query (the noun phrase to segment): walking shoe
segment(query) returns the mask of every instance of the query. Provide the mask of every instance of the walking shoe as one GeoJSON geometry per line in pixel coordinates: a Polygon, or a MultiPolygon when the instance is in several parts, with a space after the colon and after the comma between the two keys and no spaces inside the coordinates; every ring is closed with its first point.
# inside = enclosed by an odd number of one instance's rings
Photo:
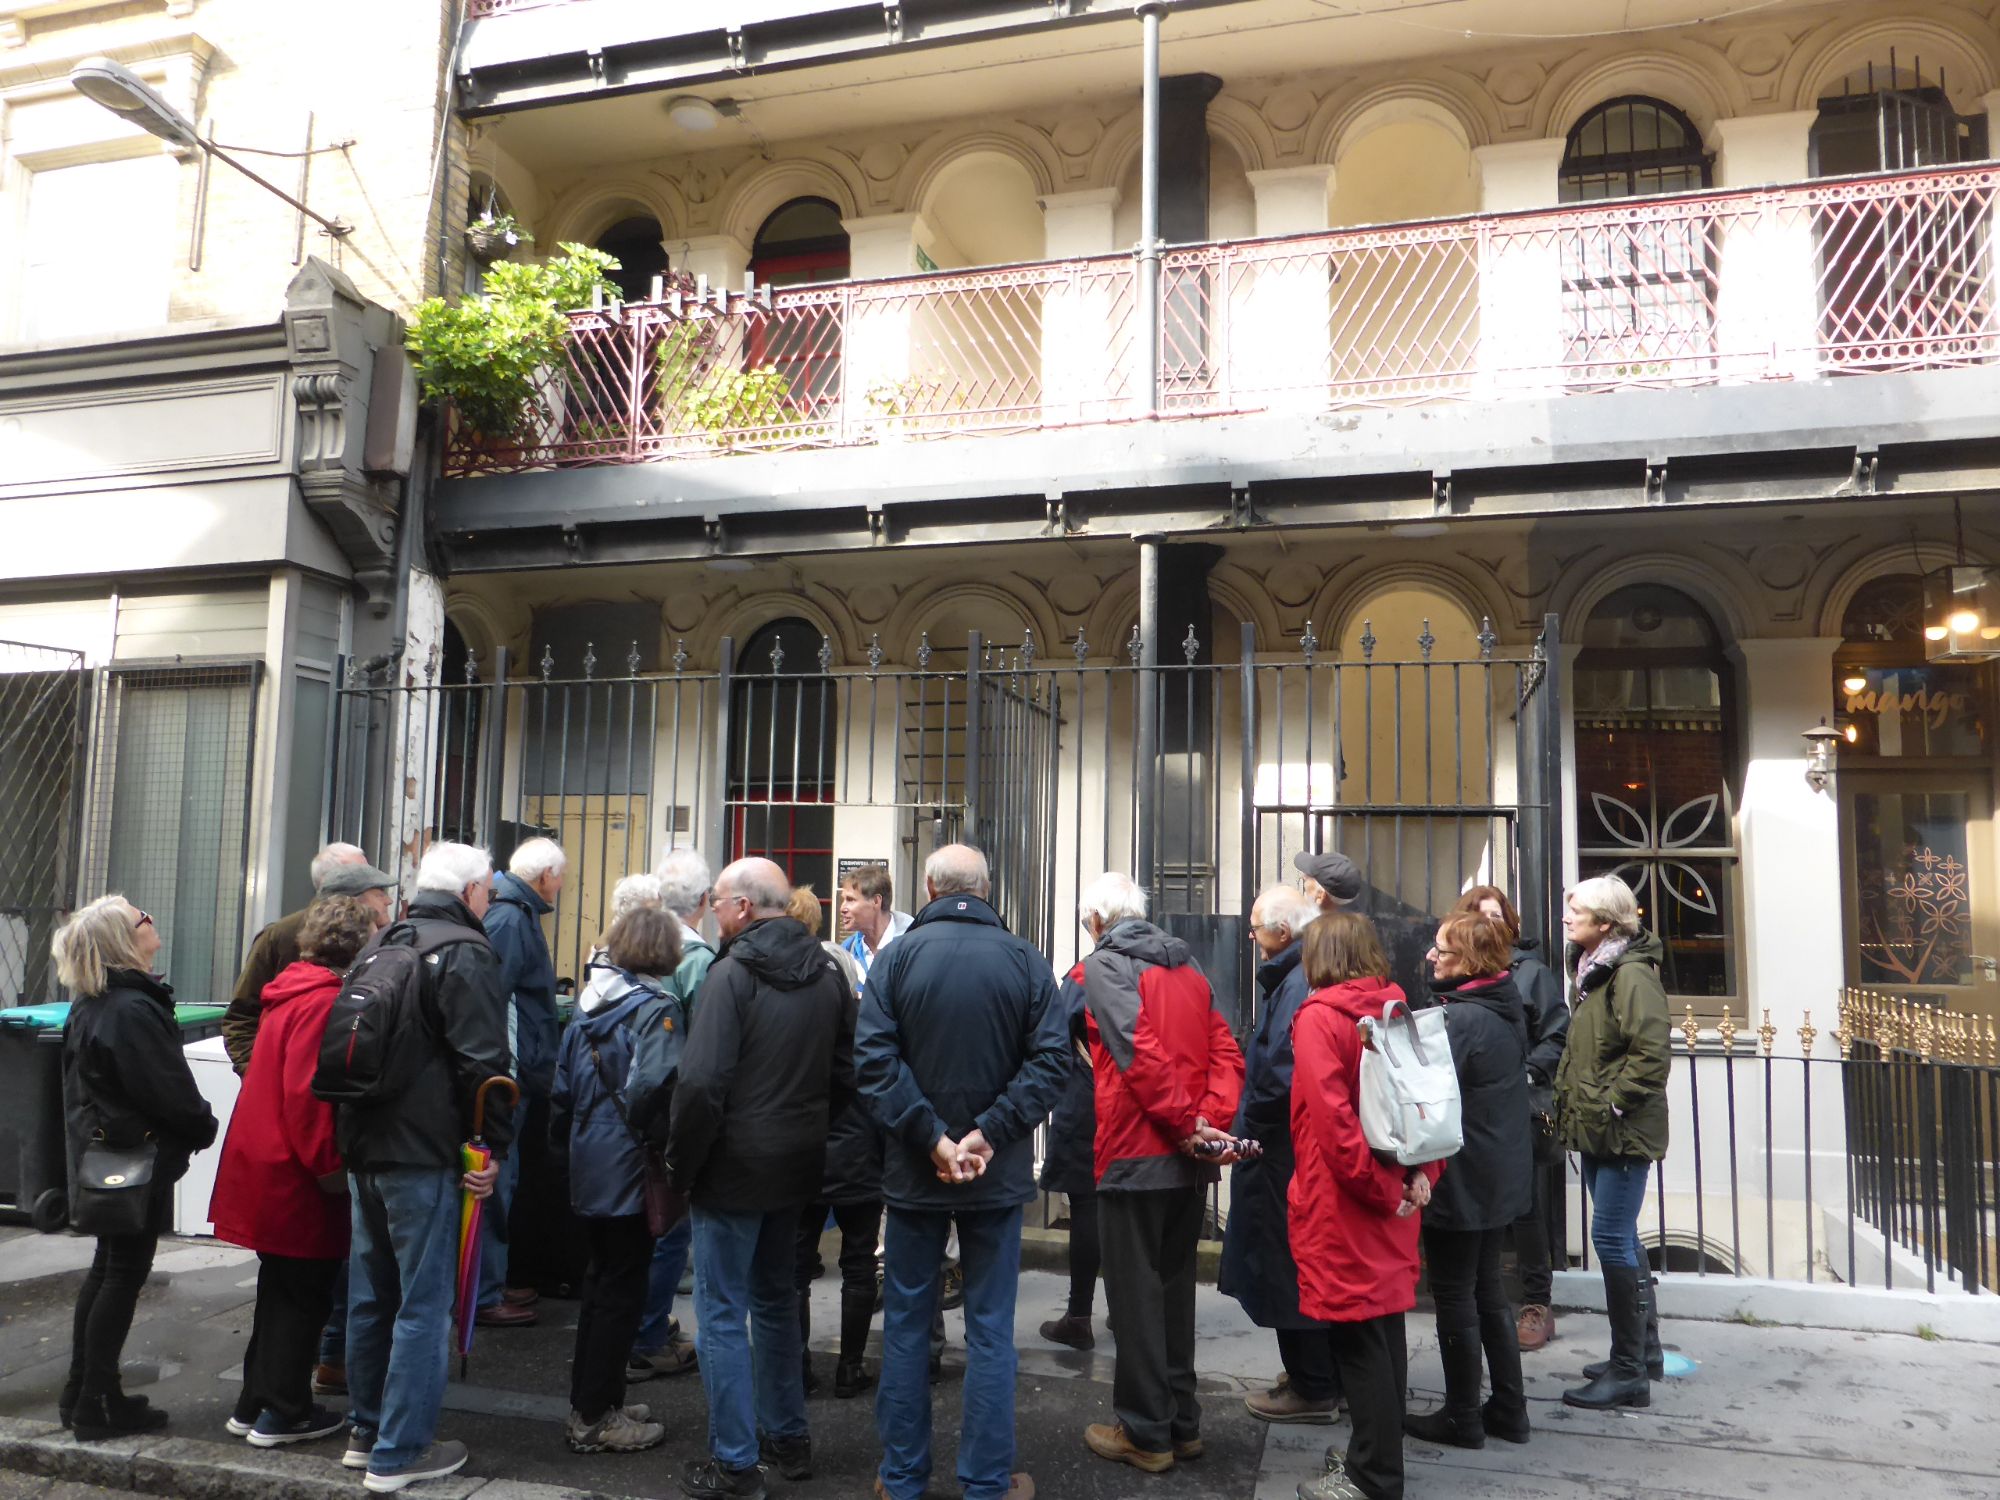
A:
{"type": "Polygon", "coordinates": [[[374,1430],[357,1427],[350,1427],[348,1443],[341,1460],[343,1466],[352,1470],[366,1470],[370,1465],[372,1450],[378,1437],[374,1430]]]}
{"type": "Polygon", "coordinates": [[[639,1452],[657,1446],[664,1439],[664,1426],[633,1416],[628,1409],[613,1408],[595,1422],[588,1422],[573,1408],[566,1423],[565,1440],[570,1450],[580,1454],[639,1452]]]}
{"type": "Polygon", "coordinates": [[[850,1361],[837,1362],[834,1383],[834,1393],[837,1399],[849,1399],[861,1395],[874,1385],[874,1377],[870,1375],[861,1360],[850,1361]]]}
{"type": "Polygon", "coordinates": [[[760,1457],[767,1466],[774,1466],[786,1480],[796,1481],[811,1478],[813,1473],[810,1437],[806,1435],[782,1438],[760,1432],[758,1436],[760,1457]]]}
{"type": "Polygon", "coordinates": [[[1176,1456],[1170,1451],[1156,1451],[1141,1449],[1132,1442],[1129,1432],[1122,1423],[1112,1424],[1093,1424],[1086,1427],[1084,1434],[1085,1443],[1094,1454],[1109,1461],[1126,1463],[1146,1473],[1156,1474],[1164,1472],[1173,1466],[1176,1456]]]}
{"type": "Polygon", "coordinates": [[[1035,1500],[1036,1488],[1031,1476],[1023,1472],[1015,1472],[1010,1477],[1010,1486],[1005,1500],[1035,1500]]]}
{"type": "Polygon", "coordinates": [[[1533,1352],[1543,1348],[1556,1337],[1556,1321],[1551,1307],[1540,1305],[1524,1305],[1517,1320],[1517,1342],[1521,1352],[1533,1352]]]}
{"type": "Polygon", "coordinates": [[[1039,1334],[1046,1340],[1081,1351],[1088,1351],[1094,1348],[1094,1335],[1089,1317],[1067,1313],[1040,1325],[1039,1334]]]}
{"type": "Polygon", "coordinates": [[[411,1462],[393,1471],[378,1470],[371,1462],[364,1477],[364,1488],[371,1493],[392,1493],[418,1482],[447,1476],[463,1468],[468,1458],[468,1450],[463,1442],[448,1440],[430,1444],[411,1462]]]}
{"type": "Polygon", "coordinates": [[[476,1315],[476,1325],[480,1327],[525,1327],[538,1323],[539,1315],[533,1308],[515,1305],[504,1301],[479,1309],[476,1315]]]}
{"type": "Polygon", "coordinates": [[[315,1395],[338,1394],[343,1395],[349,1392],[344,1364],[322,1363],[315,1366],[311,1379],[311,1391],[315,1395]]]}
{"type": "Polygon", "coordinates": [[[314,1441],[334,1435],[348,1424],[345,1415],[315,1404],[303,1418],[288,1422],[269,1409],[262,1414],[246,1438],[250,1445],[262,1448],[272,1448],[299,1442],[314,1441]]]}
{"type": "Polygon", "coordinates": [[[1297,1500],[1370,1500],[1369,1496],[1348,1477],[1342,1467],[1327,1471],[1316,1479],[1301,1482],[1296,1491],[1297,1500]]]}
{"type": "Polygon", "coordinates": [[[1288,1382],[1263,1392],[1245,1397],[1244,1405],[1251,1416],[1263,1422],[1287,1424],[1332,1424],[1339,1404],[1337,1398],[1310,1400],[1299,1395],[1288,1382]]]}
{"type": "Polygon", "coordinates": [[[948,1311],[962,1307],[964,1300],[964,1276],[962,1267],[955,1265],[945,1267],[943,1275],[942,1309],[948,1311]]]}
{"type": "Polygon", "coordinates": [[[521,1288],[509,1287],[502,1290],[502,1299],[505,1304],[524,1307],[534,1306],[540,1299],[541,1293],[533,1288],[521,1288]]]}
{"type": "Polygon", "coordinates": [[[225,1431],[232,1436],[240,1438],[247,1438],[257,1425],[255,1420],[246,1421],[238,1415],[233,1414],[225,1422],[225,1431]]]}
{"type": "Polygon", "coordinates": [[[728,1468],[711,1458],[691,1464],[679,1480],[680,1490],[692,1500],[766,1500],[767,1494],[762,1466],[754,1465],[740,1471],[728,1468]]]}
{"type": "Polygon", "coordinates": [[[639,1383],[656,1378],[687,1374],[698,1369],[698,1356],[692,1341],[676,1333],[670,1333],[669,1341],[661,1350],[648,1352],[634,1351],[628,1359],[626,1377],[628,1383],[639,1383]]]}

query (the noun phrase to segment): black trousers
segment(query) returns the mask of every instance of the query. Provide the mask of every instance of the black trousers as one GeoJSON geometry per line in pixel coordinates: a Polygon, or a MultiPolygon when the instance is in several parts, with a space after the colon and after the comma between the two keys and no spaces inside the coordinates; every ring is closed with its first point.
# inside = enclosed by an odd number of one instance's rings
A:
{"type": "Polygon", "coordinates": [[[508,1215],[508,1286],[537,1289],[549,1294],[580,1286],[584,1275],[588,1234],[581,1220],[573,1214],[568,1188],[566,1156],[549,1150],[549,1101],[545,1098],[527,1098],[518,1112],[513,1150],[519,1158],[519,1173],[508,1215]]]}
{"type": "Polygon", "coordinates": [[[1102,1250],[1098,1200],[1094,1193],[1069,1194],[1069,1211],[1070,1219],[1068,1316],[1089,1320],[1092,1313],[1095,1289],[1102,1260],[1102,1250]]]}
{"type": "Polygon", "coordinates": [[[72,1360],[65,1398],[108,1396],[119,1392],[119,1361],[134,1317],[138,1297],[150,1273],[158,1241],[157,1232],[137,1235],[98,1237],[92,1263],[80,1290],[74,1314],[72,1360]]]}
{"type": "Polygon", "coordinates": [[[830,1206],[824,1203],[808,1204],[801,1212],[795,1262],[795,1288],[803,1295],[808,1293],[818,1259],[819,1239],[830,1211],[842,1238],[838,1259],[843,1294],[857,1294],[865,1291],[872,1307],[876,1289],[876,1250],[880,1235],[883,1205],[879,1202],[830,1206]]]}
{"type": "Polygon", "coordinates": [[[590,1253],[582,1285],[571,1379],[571,1406],[587,1422],[594,1422],[624,1402],[626,1365],[644,1311],[654,1243],[644,1214],[606,1218],[582,1218],[590,1253]]]}
{"type": "Polygon", "coordinates": [[[1460,1231],[1425,1227],[1422,1234],[1424,1255],[1439,1328],[1476,1330],[1481,1314],[1496,1311],[1512,1312],[1501,1272],[1502,1229],[1460,1231]]]}
{"type": "Polygon", "coordinates": [[[1097,1200],[1106,1298],[1117,1347],[1113,1396],[1114,1411],[1137,1447],[1161,1453],[1200,1435],[1200,1408],[1196,1398],[1195,1355],[1196,1249],[1204,1215],[1205,1189],[1195,1186],[1177,1189],[1099,1193],[1097,1200]]]}
{"type": "Polygon", "coordinates": [[[1533,1166],[1534,1203],[1512,1227],[1523,1304],[1546,1307],[1552,1304],[1552,1273],[1556,1256],[1567,1262],[1563,1215],[1565,1168],[1562,1159],[1550,1164],[1533,1166]]]}
{"type": "Polygon", "coordinates": [[[345,1265],[344,1260],[285,1257],[260,1252],[257,1291],[251,1334],[244,1356],[244,1380],[234,1413],[239,1420],[254,1423],[267,1408],[285,1423],[305,1418],[313,1404],[310,1382],[323,1331],[331,1310],[335,1280],[345,1265]]]}
{"type": "Polygon", "coordinates": [[[1324,1326],[1307,1329],[1277,1329],[1276,1336],[1281,1360],[1291,1387],[1303,1400],[1320,1401],[1338,1398],[1343,1392],[1329,1328],[1324,1326]]]}
{"type": "Polygon", "coordinates": [[[1404,1480],[1402,1423],[1407,1382],[1407,1357],[1404,1316],[1399,1314],[1364,1321],[1328,1325],[1328,1336],[1349,1406],[1351,1434],[1344,1464],[1349,1478],[1373,1500],[1403,1500],[1404,1480]]]}

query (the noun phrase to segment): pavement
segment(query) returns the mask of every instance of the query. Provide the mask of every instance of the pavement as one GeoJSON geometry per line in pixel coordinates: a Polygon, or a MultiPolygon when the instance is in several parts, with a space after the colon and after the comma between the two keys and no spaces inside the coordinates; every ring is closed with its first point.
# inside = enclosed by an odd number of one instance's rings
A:
{"type": "MultiPolygon", "coordinates": [[[[1605,1345],[1602,1317],[1564,1312],[1558,1341],[1526,1359],[1536,1439],[1472,1452],[1408,1444],[1409,1500],[1665,1500],[1669,1497],[1841,1500],[2000,1500],[2000,1426],[1989,1419],[2000,1376],[2000,1348],[1904,1335],[1668,1320],[1662,1334],[1691,1372],[1658,1385],[1648,1411],[1597,1415],[1563,1408],[1559,1393],[1605,1345]]],[[[150,1448],[95,1467],[48,1424],[67,1363],[70,1309],[91,1242],[0,1228],[0,1497],[76,1500],[138,1488],[154,1494],[275,1497],[360,1492],[331,1441],[268,1454],[244,1447],[221,1431],[237,1389],[254,1294],[254,1257],[210,1242],[166,1242],[127,1347],[126,1382],[175,1414],[172,1428],[150,1448]]],[[[1097,1350],[1085,1355],[1042,1342],[1035,1328],[1061,1308],[1067,1279],[1025,1270],[1017,1312],[1019,1464],[1051,1500],[1289,1500],[1345,1426],[1264,1427],[1247,1416],[1240,1397],[1270,1383],[1278,1367],[1272,1340],[1208,1285],[1200,1290],[1198,1328],[1207,1456],[1154,1479],[1094,1459],[1079,1441],[1084,1423],[1108,1419],[1114,1345],[1099,1316],[1097,1350]]],[[[576,1303],[545,1298],[538,1327],[480,1331],[467,1378],[450,1384],[441,1432],[471,1445],[470,1478],[412,1488],[416,1499],[676,1495],[673,1476],[704,1451],[705,1414],[698,1376],[652,1381],[631,1391],[667,1424],[667,1442],[647,1455],[572,1456],[560,1439],[576,1303]]],[[[770,1481],[773,1500],[867,1497],[877,1455],[871,1400],[811,1401],[816,1474],[806,1482],[770,1481]]],[[[953,1497],[963,1329],[950,1313],[946,1379],[936,1390],[936,1498],[953,1497]]],[[[1422,1310],[1409,1319],[1413,1407],[1427,1410],[1442,1389],[1434,1330],[1422,1310]]],[[[832,1273],[815,1285],[815,1331],[837,1327],[837,1277],[832,1273]]],[[[831,1386],[831,1343],[814,1338],[825,1388],[831,1386]]]]}

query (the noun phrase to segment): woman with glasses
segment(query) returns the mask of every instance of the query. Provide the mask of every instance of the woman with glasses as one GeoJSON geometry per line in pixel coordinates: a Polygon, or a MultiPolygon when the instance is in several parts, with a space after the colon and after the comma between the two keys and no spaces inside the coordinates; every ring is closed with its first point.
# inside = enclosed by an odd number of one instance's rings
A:
{"type": "Polygon", "coordinates": [[[1460,1093],[1463,1143],[1434,1189],[1423,1220],[1423,1236],[1445,1379],[1445,1406],[1432,1413],[1405,1416],[1404,1432],[1422,1441],[1480,1449],[1489,1434],[1517,1444],[1529,1440],[1529,1428],[1515,1318],[1501,1278],[1501,1254],[1508,1228],[1531,1206],[1533,1157],[1527,1086],[1529,1033],[1522,999],[1510,971],[1512,945],[1506,928],[1477,912],[1447,915],[1429,952],[1433,995],[1445,1005],[1446,1028],[1460,1093]],[[1491,1376],[1492,1398],[1481,1406],[1482,1363],[1491,1376]]]}
{"type": "Polygon", "coordinates": [[[74,1311],[71,1367],[59,1401],[60,1418],[83,1441],[153,1431],[167,1424],[168,1415],[120,1389],[119,1360],[161,1234],[170,1224],[174,1183],[185,1174],[192,1154],[213,1144],[218,1129],[214,1115],[198,1090],[184,1056],[170,987],[151,970],[162,943],[153,919],[118,895],[104,896],[77,911],[54,936],[52,951],[59,981],[77,997],[64,1030],[63,1093],[72,1182],[81,1156],[94,1143],[129,1151],[153,1142],[156,1156],[138,1230],[100,1236],[74,1311]]]}

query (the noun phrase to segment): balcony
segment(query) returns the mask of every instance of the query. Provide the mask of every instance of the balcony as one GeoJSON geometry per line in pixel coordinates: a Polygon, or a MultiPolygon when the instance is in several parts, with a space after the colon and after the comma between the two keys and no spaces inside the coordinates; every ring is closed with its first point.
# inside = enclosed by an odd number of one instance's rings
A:
{"type": "MultiPolygon", "coordinates": [[[[1994,290],[2000,164],[1757,188],[1174,248],[1165,254],[1160,315],[1160,417],[1172,422],[1239,413],[1317,414],[1441,404],[1521,401],[1611,391],[1733,385],[1985,365],[2000,357],[1994,290]]],[[[1145,415],[1135,367],[1136,281],[1130,257],[1104,257],[575,311],[566,367],[551,372],[528,432],[503,445],[455,429],[445,460],[451,477],[797,450],[899,444],[1133,421],[1145,415]]]]}

